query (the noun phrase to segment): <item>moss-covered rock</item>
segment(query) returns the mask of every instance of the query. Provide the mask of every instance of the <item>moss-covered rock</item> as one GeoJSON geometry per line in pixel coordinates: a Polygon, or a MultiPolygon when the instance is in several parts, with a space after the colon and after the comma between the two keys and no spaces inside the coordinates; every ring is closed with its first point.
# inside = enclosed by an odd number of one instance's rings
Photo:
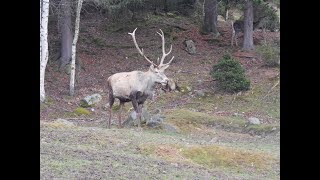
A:
{"type": "Polygon", "coordinates": [[[192,91],[192,88],[190,86],[186,85],[183,85],[179,88],[181,88],[180,92],[186,94],[187,94],[192,91]]]}
{"type": "Polygon", "coordinates": [[[79,107],[75,109],[74,113],[78,115],[91,115],[91,112],[88,110],[84,108],[80,107],[79,107]]]}
{"type": "Polygon", "coordinates": [[[97,103],[102,100],[102,96],[99,94],[91,94],[93,95],[86,96],[84,99],[80,100],[80,106],[85,108],[87,107],[91,107],[95,105],[97,103]]]}

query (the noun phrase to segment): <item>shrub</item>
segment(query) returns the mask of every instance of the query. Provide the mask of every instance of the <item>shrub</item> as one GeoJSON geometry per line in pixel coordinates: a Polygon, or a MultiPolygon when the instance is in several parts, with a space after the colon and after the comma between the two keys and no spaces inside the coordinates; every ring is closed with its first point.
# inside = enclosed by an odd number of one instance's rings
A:
{"type": "Polygon", "coordinates": [[[268,43],[256,47],[257,54],[258,53],[261,57],[263,61],[264,61],[267,66],[274,67],[279,65],[280,59],[280,48],[275,44],[268,43]]]}
{"type": "Polygon", "coordinates": [[[223,56],[223,58],[217,63],[219,64],[214,65],[210,73],[215,80],[216,78],[217,82],[218,88],[226,92],[230,92],[233,93],[246,90],[249,90],[250,84],[250,80],[245,77],[245,71],[239,62],[232,58],[231,55],[227,54],[223,56]]]}

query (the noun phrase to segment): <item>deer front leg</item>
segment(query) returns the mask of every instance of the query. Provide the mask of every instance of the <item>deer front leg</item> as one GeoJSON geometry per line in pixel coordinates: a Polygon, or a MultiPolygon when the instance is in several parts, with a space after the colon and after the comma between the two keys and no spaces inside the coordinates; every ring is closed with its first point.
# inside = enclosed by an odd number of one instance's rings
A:
{"type": "Polygon", "coordinates": [[[120,107],[118,116],[119,122],[118,128],[122,128],[123,127],[121,121],[121,115],[123,108],[124,104],[125,103],[120,101],[120,107]]]}
{"type": "Polygon", "coordinates": [[[141,114],[139,109],[139,105],[137,101],[137,93],[139,92],[132,92],[130,96],[132,103],[133,106],[135,111],[137,114],[137,118],[139,122],[138,121],[138,126],[140,129],[141,123],[141,114]]]}
{"type": "Polygon", "coordinates": [[[231,45],[233,48],[234,37],[235,35],[233,30],[232,35],[231,45]]]}

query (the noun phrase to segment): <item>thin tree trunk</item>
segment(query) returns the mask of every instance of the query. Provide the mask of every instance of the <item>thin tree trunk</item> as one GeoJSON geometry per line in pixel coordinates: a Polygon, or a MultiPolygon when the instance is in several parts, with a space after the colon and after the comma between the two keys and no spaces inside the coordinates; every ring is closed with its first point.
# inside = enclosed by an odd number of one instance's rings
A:
{"type": "Polygon", "coordinates": [[[72,46],[72,55],[71,66],[70,83],[70,95],[73,96],[74,94],[75,74],[75,70],[76,52],[76,46],[78,39],[79,32],[80,16],[81,9],[83,0],[78,0],[77,13],[76,12],[75,28],[75,32],[73,41],[72,46]]]}
{"type": "Polygon", "coordinates": [[[263,27],[263,34],[264,44],[267,44],[266,37],[266,27],[263,27]]]}
{"type": "Polygon", "coordinates": [[[246,0],[245,10],[244,17],[244,37],[243,46],[243,50],[250,50],[254,49],[253,40],[253,5],[252,0],[246,0]]]}
{"type": "Polygon", "coordinates": [[[61,39],[60,54],[60,70],[61,70],[70,62],[72,54],[72,32],[71,13],[72,9],[71,8],[71,4],[70,0],[61,0],[60,5],[60,10],[61,14],[59,16],[59,27],[61,39]]]}
{"type": "Polygon", "coordinates": [[[229,14],[229,10],[227,9],[226,11],[225,20],[228,21],[229,14]]]}
{"type": "Polygon", "coordinates": [[[164,2],[164,12],[166,12],[167,14],[168,10],[168,4],[167,0],[162,1],[164,2]]]}
{"type": "Polygon", "coordinates": [[[214,35],[219,35],[217,23],[218,21],[218,4],[217,0],[213,0],[213,12],[212,17],[213,15],[213,20],[212,25],[213,23],[212,30],[212,31],[214,35]]]}
{"type": "Polygon", "coordinates": [[[44,83],[45,77],[45,71],[48,59],[48,38],[47,40],[48,32],[48,26],[49,6],[49,0],[40,0],[40,25],[40,102],[44,102],[46,98],[45,91],[44,83]]]}
{"type": "Polygon", "coordinates": [[[205,0],[204,5],[204,15],[203,32],[205,33],[209,33],[211,32],[216,35],[218,34],[217,25],[217,19],[218,15],[217,10],[217,4],[218,6],[217,0],[205,0]]]}

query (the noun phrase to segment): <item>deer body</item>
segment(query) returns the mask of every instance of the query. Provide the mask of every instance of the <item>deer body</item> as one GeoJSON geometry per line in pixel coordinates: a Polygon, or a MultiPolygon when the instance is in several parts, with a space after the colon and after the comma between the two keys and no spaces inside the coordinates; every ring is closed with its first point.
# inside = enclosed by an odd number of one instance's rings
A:
{"type": "MultiPolygon", "coordinates": [[[[112,107],[114,103],[115,98],[119,99],[120,103],[119,118],[119,127],[122,127],[121,120],[121,113],[124,103],[131,101],[134,108],[137,114],[137,119],[139,119],[138,126],[141,127],[141,118],[142,108],[144,103],[149,96],[153,96],[155,87],[156,84],[160,84],[163,86],[168,86],[169,80],[164,73],[164,69],[168,68],[174,57],[174,55],[169,62],[165,64],[163,62],[165,58],[172,51],[172,45],[168,53],[165,52],[165,47],[164,34],[160,28],[161,34],[157,33],[162,37],[162,47],[163,55],[158,65],[149,60],[144,54],[143,50],[140,49],[137,43],[135,37],[135,33],[136,29],[132,33],[128,33],[133,37],[133,39],[135,46],[139,52],[151,65],[148,71],[144,72],[142,71],[122,72],[114,74],[109,77],[107,81],[107,85],[109,92],[109,116],[108,127],[111,128],[112,107]]],[[[170,84],[172,84],[170,80],[170,84]]]]}
{"type": "Polygon", "coordinates": [[[158,80],[157,79],[153,73],[149,71],[145,72],[139,71],[134,71],[130,72],[123,72],[115,74],[111,76],[107,79],[108,84],[113,85],[114,89],[112,89],[113,96],[116,98],[130,99],[130,93],[134,91],[139,92],[144,92],[145,95],[152,95],[153,90],[156,83],[161,83],[165,84],[167,80],[167,79],[163,78],[165,79],[162,82],[158,80]]]}

